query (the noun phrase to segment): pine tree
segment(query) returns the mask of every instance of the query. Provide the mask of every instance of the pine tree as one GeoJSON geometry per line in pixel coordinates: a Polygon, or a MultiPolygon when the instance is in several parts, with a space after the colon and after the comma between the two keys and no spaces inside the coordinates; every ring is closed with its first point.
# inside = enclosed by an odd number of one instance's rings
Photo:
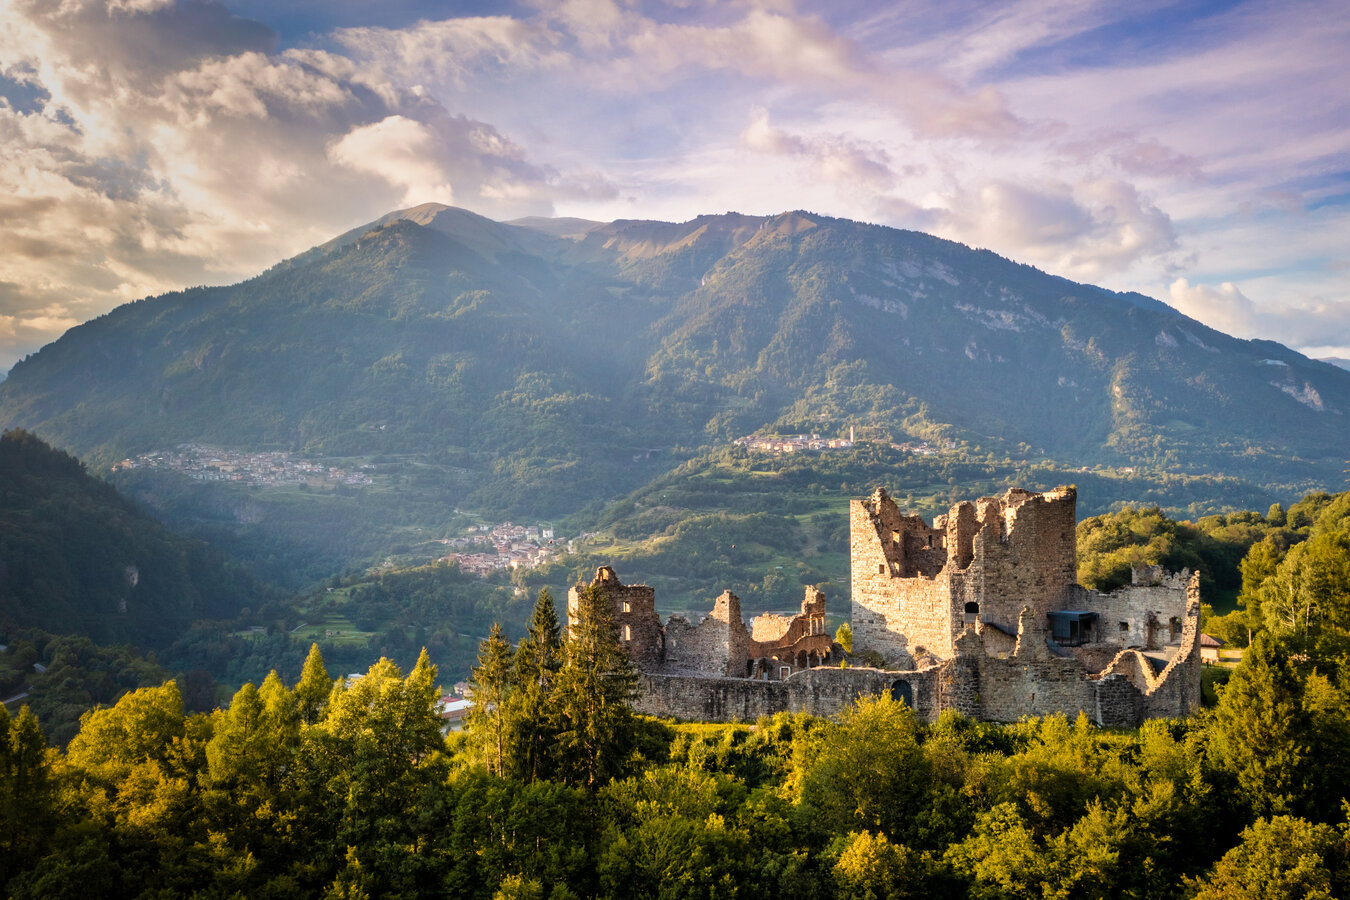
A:
{"type": "Polygon", "coordinates": [[[1282,814],[1297,811],[1301,768],[1310,760],[1309,725],[1302,703],[1300,681],[1290,665],[1285,651],[1267,634],[1259,633],[1222,693],[1210,731],[1213,754],[1221,766],[1236,775],[1241,793],[1256,815],[1282,814]]]}
{"type": "Polygon", "coordinates": [[[553,695],[557,675],[562,663],[560,629],[552,594],[545,588],[539,592],[527,636],[520,641],[514,656],[515,689],[508,701],[507,727],[510,733],[508,752],[508,770],[517,777],[530,782],[553,775],[553,752],[559,728],[553,695]]]}
{"type": "Polygon", "coordinates": [[[56,824],[55,781],[52,776],[50,755],[36,717],[26,705],[13,721],[4,707],[0,705],[0,887],[11,876],[37,859],[56,824]]]}
{"type": "Polygon", "coordinates": [[[563,664],[556,682],[557,708],[561,718],[559,748],[563,758],[562,775],[572,783],[594,788],[618,774],[630,754],[636,738],[636,721],[630,705],[636,693],[637,676],[631,661],[619,642],[608,594],[594,585],[581,591],[573,625],[569,626],[563,664]]]}
{"type": "Polygon", "coordinates": [[[295,688],[294,694],[301,719],[305,724],[313,724],[322,718],[324,706],[333,686],[332,681],[326,669],[322,655],[317,643],[313,643],[304,664],[300,679],[295,688]]]}
{"type": "Polygon", "coordinates": [[[468,718],[468,728],[483,748],[489,769],[496,774],[504,774],[508,740],[507,725],[509,711],[507,707],[515,682],[510,644],[504,637],[499,623],[494,623],[488,638],[480,643],[478,665],[472,672],[471,679],[474,705],[468,718]]]}

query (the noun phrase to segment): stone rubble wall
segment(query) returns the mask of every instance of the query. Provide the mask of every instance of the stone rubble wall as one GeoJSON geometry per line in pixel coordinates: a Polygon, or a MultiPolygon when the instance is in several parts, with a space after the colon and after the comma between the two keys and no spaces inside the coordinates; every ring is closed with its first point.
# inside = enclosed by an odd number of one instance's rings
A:
{"type": "Polygon", "coordinates": [[[650,715],[702,721],[748,722],[783,711],[808,713],[820,716],[835,716],[864,696],[891,693],[898,682],[908,685],[916,714],[925,721],[934,721],[940,711],[937,666],[926,670],[899,673],[857,668],[819,668],[798,672],[781,681],[697,677],[648,674],[641,677],[637,710],[650,715]]]}
{"type": "MultiPolygon", "coordinates": [[[[747,676],[746,661],[751,658],[751,640],[742,619],[738,597],[728,591],[717,598],[712,612],[695,627],[680,619],[672,619],[667,625],[665,632],[666,651],[665,669],[710,676],[743,677],[747,676]]],[[[643,672],[653,670],[640,667],[643,672]]]]}
{"type": "Polygon", "coordinates": [[[1184,627],[1187,604],[1187,587],[1192,574],[1185,570],[1178,574],[1149,576],[1144,570],[1136,571],[1133,583],[1110,593],[1104,593],[1075,586],[1071,600],[1073,608],[1098,612],[1098,642],[1125,648],[1161,649],[1181,646],[1182,638],[1180,631],[1174,634],[1171,626],[1173,618],[1184,627]]]}

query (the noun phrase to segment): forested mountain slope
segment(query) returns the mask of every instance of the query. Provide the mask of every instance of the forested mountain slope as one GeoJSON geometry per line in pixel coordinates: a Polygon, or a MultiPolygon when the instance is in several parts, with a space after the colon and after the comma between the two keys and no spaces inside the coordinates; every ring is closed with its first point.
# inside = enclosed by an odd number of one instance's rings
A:
{"type": "Polygon", "coordinates": [[[236,286],[187,290],[129,304],[75,329],[17,366],[0,386],[0,424],[23,426],[100,463],[194,439],[240,448],[290,448],[316,454],[412,453],[465,473],[461,500],[476,508],[557,514],[634,489],[673,464],[672,455],[759,429],[806,430],[887,440],[943,439],[1009,454],[1193,473],[1219,472],[1289,492],[1342,485],[1344,447],[1350,443],[1350,373],[1272,343],[1229,338],[1149,298],[1084,286],[928,235],[799,213],[760,218],[727,213],[677,224],[641,221],[502,224],[451,208],[428,205],[386,217],[236,286]]]}
{"type": "Polygon", "coordinates": [[[0,624],[85,635],[101,642],[124,642],[147,648],[164,648],[198,619],[234,619],[244,607],[257,606],[271,595],[268,588],[205,543],[174,535],[108,485],[86,474],[81,463],[24,432],[15,429],[0,435],[0,624]]]}

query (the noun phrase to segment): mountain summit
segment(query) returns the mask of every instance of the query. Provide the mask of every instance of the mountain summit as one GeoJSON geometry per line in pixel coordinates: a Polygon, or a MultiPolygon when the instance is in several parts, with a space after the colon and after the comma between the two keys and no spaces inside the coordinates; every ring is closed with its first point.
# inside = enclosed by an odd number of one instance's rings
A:
{"type": "Polygon", "coordinates": [[[1107,463],[1182,472],[1216,472],[1294,489],[1341,484],[1344,448],[1350,441],[1350,373],[1274,343],[1233,339],[1146,297],[1077,284],[997,256],[923,234],[798,212],[773,216],[709,215],[683,223],[530,219],[504,224],[452,207],[429,204],[386,215],[236,286],[187,290],[131,303],[74,329],[15,368],[0,386],[0,424],[27,428],[101,462],[186,441],[331,454],[420,453],[472,472],[470,501],[505,509],[524,491],[538,510],[559,509],[561,493],[601,498],[632,488],[653,474],[652,449],[697,447],[757,430],[847,432],[882,440],[940,439],[1074,464],[1107,463]]]}

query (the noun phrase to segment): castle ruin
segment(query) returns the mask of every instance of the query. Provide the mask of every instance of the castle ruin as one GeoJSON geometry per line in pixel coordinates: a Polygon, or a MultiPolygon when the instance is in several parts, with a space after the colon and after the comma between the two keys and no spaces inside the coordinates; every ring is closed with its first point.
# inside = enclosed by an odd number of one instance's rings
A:
{"type": "MultiPolygon", "coordinates": [[[[678,615],[661,624],[652,587],[622,584],[609,566],[598,570],[592,586],[610,596],[621,640],[642,675],[638,709],[651,714],[714,721],[748,720],[785,710],[827,715],[839,712],[860,696],[885,692],[908,703],[921,717],[931,721],[947,708],[984,720],[1005,721],[1060,712],[1074,718],[1080,711],[1102,726],[1136,727],[1148,718],[1187,716],[1200,703],[1199,575],[1164,573],[1158,566],[1136,569],[1132,584],[1106,594],[1076,584],[1076,489],[1062,486],[1044,494],[1013,488],[1001,496],[959,503],[928,526],[921,517],[903,514],[883,489],[851,504],[852,625],[855,651],[874,651],[885,661],[882,668],[838,667],[841,651],[825,631],[825,596],[809,587],[798,616],[758,616],[747,629],[735,594],[724,592],[697,626],[678,615]]],[[[573,617],[582,584],[569,591],[569,620],[573,617]]]]}

